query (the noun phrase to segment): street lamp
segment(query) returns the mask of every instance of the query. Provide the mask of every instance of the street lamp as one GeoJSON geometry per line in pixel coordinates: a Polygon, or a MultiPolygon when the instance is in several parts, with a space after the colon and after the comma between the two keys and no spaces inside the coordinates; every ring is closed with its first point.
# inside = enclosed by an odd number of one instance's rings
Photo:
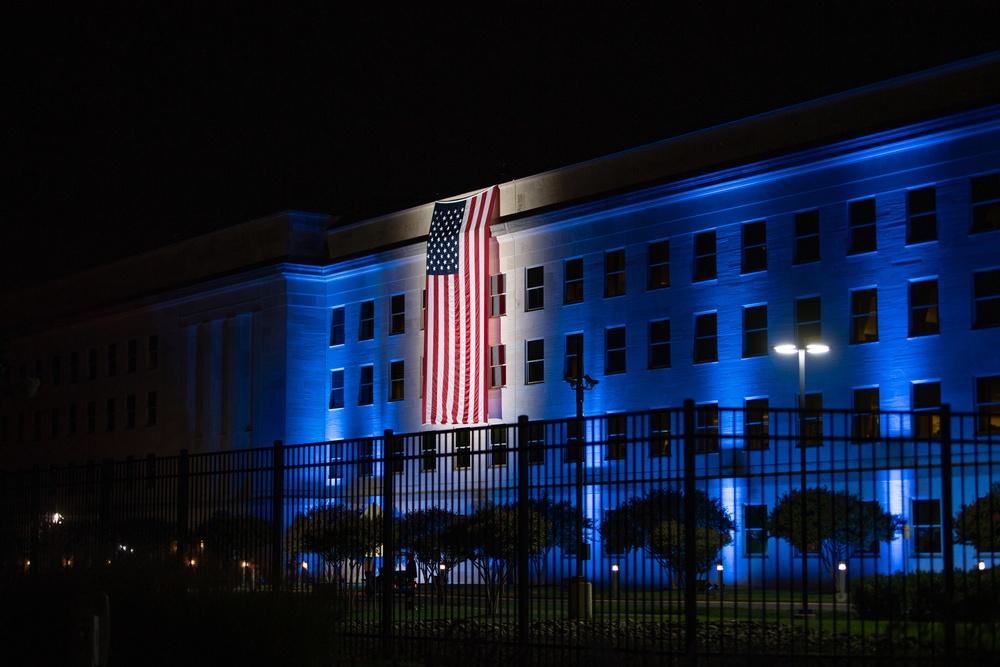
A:
{"type": "Polygon", "coordinates": [[[800,516],[802,531],[801,576],[801,608],[798,613],[802,615],[811,615],[815,613],[808,607],[808,573],[806,533],[807,529],[806,492],[806,471],[805,410],[806,406],[805,391],[805,356],[807,352],[811,354],[823,354],[829,352],[829,346],[822,343],[809,343],[803,348],[793,344],[781,344],[773,347],[775,353],[787,355],[797,354],[799,375],[798,414],[800,461],[800,487],[801,491],[800,516]]]}
{"type": "Polygon", "coordinates": [[[582,357],[578,357],[575,364],[576,368],[576,376],[567,375],[564,379],[576,393],[576,441],[575,445],[576,469],[576,515],[577,557],[575,582],[570,586],[570,617],[588,620],[592,617],[592,588],[585,578],[583,561],[590,556],[585,550],[589,547],[584,540],[584,515],[583,511],[584,495],[584,392],[592,389],[600,382],[583,373],[582,357]]]}
{"type": "Polygon", "coordinates": [[[846,602],[847,598],[846,580],[847,563],[841,560],[838,564],[838,591],[835,596],[837,602],[846,602]]]}

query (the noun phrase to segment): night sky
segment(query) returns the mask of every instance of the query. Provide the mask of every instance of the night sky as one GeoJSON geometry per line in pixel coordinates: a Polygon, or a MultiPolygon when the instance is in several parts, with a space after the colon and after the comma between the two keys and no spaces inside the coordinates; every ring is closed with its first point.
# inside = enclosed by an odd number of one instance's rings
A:
{"type": "Polygon", "coordinates": [[[261,9],[257,3],[174,3],[26,3],[26,8],[4,11],[4,169],[0,247],[0,292],[287,209],[326,213],[354,221],[444,198],[803,101],[1000,49],[1000,2],[908,2],[836,3],[837,10],[817,10],[812,2],[674,3],[656,11],[627,9],[653,3],[464,3],[458,14],[431,8],[435,3],[324,3],[322,10],[261,9]]]}

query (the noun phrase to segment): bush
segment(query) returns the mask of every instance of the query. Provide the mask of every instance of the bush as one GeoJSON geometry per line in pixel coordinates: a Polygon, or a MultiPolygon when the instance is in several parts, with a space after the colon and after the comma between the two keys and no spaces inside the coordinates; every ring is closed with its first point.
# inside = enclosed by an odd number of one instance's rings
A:
{"type": "Polygon", "coordinates": [[[954,574],[954,594],[949,598],[945,592],[944,573],[920,571],[911,574],[873,575],[853,580],[850,585],[850,598],[853,610],[860,618],[896,621],[944,621],[946,608],[950,605],[954,610],[956,621],[980,621],[1000,619],[1000,570],[992,569],[967,572],[957,569],[954,574]]]}

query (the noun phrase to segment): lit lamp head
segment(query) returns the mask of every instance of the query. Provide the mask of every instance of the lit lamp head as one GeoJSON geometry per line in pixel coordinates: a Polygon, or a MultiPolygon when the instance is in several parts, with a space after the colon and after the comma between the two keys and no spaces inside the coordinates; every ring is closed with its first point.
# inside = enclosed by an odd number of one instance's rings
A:
{"type": "MultiPolygon", "coordinates": [[[[774,346],[773,349],[776,353],[789,355],[798,353],[800,349],[797,345],[789,343],[774,346]]],[[[821,354],[829,352],[830,348],[828,345],[821,343],[810,343],[805,346],[805,351],[811,354],[821,354]]]]}
{"type": "Polygon", "coordinates": [[[981,560],[977,564],[978,570],[983,571],[986,569],[986,565],[985,561],[981,560]]]}
{"type": "Polygon", "coordinates": [[[722,572],[724,568],[723,564],[721,561],[716,564],[716,569],[718,572],[722,572]]]}
{"type": "Polygon", "coordinates": [[[616,563],[612,563],[611,567],[611,571],[614,572],[618,572],[619,570],[619,565],[616,563]]]}
{"type": "Polygon", "coordinates": [[[841,560],[838,564],[838,570],[843,572],[847,570],[847,566],[846,562],[842,561],[841,560]]]}

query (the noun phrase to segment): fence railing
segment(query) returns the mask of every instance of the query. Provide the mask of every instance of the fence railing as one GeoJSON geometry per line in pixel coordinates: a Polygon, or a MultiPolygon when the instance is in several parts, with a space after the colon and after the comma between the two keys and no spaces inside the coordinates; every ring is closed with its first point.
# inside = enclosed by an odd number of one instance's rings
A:
{"type": "Polygon", "coordinates": [[[191,593],[225,590],[249,595],[280,591],[328,595],[341,603],[344,639],[387,656],[402,652],[422,658],[459,643],[496,658],[526,663],[602,663],[614,651],[657,664],[666,657],[762,654],[793,659],[818,654],[889,660],[991,659],[997,656],[1000,580],[992,558],[1000,553],[1000,427],[989,413],[913,412],[799,411],[762,407],[733,409],[687,402],[683,408],[555,420],[404,434],[216,453],[148,457],[0,473],[0,559],[4,584],[67,571],[101,570],[108,577],[155,571],[155,585],[176,585],[191,593]]]}

